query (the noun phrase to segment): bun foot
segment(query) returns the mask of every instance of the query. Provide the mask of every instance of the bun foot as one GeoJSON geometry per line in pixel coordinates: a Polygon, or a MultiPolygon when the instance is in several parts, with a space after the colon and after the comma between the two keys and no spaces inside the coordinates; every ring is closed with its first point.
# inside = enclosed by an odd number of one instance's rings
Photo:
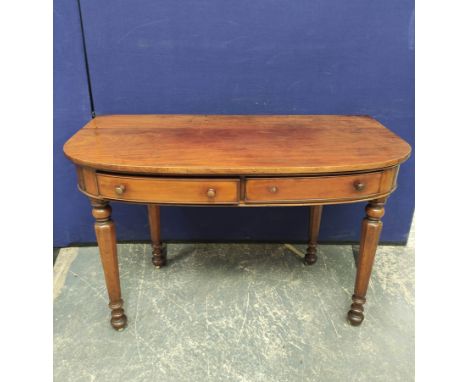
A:
{"type": "Polygon", "coordinates": [[[305,254],[304,260],[304,264],[307,265],[312,265],[316,263],[317,262],[317,258],[316,251],[317,253],[316,245],[309,245],[307,249],[306,256],[305,254]]]}
{"type": "Polygon", "coordinates": [[[306,253],[304,260],[304,265],[314,265],[317,261],[317,243],[320,225],[322,210],[322,206],[310,206],[310,233],[308,245],[306,253]]]}
{"type": "Polygon", "coordinates": [[[157,246],[153,245],[153,251],[152,262],[155,267],[159,269],[160,268],[166,265],[167,251],[165,245],[164,247],[159,245],[157,246]]]}
{"type": "Polygon", "coordinates": [[[152,262],[155,267],[159,269],[160,268],[166,265],[166,258],[161,258],[153,256],[152,258],[152,262]]]}
{"type": "Polygon", "coordinates": [[[317,256],[315,255],[311,256],[307,256],[307,254],[304,259],[304,264],[307,265],[312,265],[316,263],[317,261],[317,256]]]}
{"type": "Polygon", "coordinates": [[[364,318],[364,313],[363,315],[364,310],[363,306],[365,302],[365,298],[361,298],[354,295],[353,296],[352,298],[353,302],[351,308],[348,313],[347,315],[349,323],[353,326],[358,326],[363,322],[364,318]]]}
{"type": "Polygon", "coordinates": [[[111,309],[111,318],[110,322],[112,326],[115,330],[120,331],[124,329],[126,327],[127,323],[127,318],[125,314],[124,313],[123,304],[123,300],[117,301],[119,302],[109,304],[109,308],[111,309]]]}
{"type": "Polygon", "coordinates": [[[358,326],[362,323],[364,319],[364,315],[363,314],[359,312],[355,312],[351,310],[348,313],[348,319],[349,323],[353,326],[358,326]]]}
{"type": "Polygon", "coordinates": [[[114,318],[113,316],[110,321],[113,328],[118,331],[122,331],[127,325],[127,318],[125,314],[123,314],[118,318],[114,318]]]}

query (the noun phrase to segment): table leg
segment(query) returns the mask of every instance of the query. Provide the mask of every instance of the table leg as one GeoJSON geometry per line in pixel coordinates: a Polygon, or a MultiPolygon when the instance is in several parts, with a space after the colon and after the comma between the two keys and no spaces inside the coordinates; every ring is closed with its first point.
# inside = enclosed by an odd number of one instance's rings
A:
{"type": "Polygon", "coordinates": [[[91,203],[93,208],[92,213],[95,219],[95,231],[97,240],[109,298],[109,307],[111,310],[111,324],[114,329],[121,330],[126,326],[127,318],[124,313],[123,305],[123,301],[121,297],[119,271],[117,253],[115,227],[111,217],[111,208],[106,201],[91,198],[91,203]]]}
{"type": "Polygon", "coordinates": [[[309,242],[306,254],[303,262],[307,265],[313,265],[317,260],[317,254],[316,256],[317,248],[317,244],[323,206],[310,206],[310,225],[309,242]]]}
{"type": "Polygon", "coordinates": [[[381,219],[384,214],[384,206],[386,198],[371,200],[366,207],[366,216],[362,222],[359,254],[354,293],[352,297],[353,302],[348,313],[348,319],[351,325],[356,326],[361,324],[364,319],[364,310],[363,306],[366,301],[366,294],[369,282],[373,264],[383,223],[382,225],[381,219]]]}
{"type": "Polygon", "coordinates": [[[152,262],[158,269],[166,264],[166,248],[162,246],[160,228],[160,208],[158,205],[150,204],[148,206],[148,216],[151,236],[152,248],[152,262]]]}

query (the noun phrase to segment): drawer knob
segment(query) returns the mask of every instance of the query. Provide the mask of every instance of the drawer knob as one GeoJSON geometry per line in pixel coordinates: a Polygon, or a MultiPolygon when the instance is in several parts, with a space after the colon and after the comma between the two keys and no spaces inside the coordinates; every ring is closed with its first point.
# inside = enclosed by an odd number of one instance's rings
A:
{"type": "Polygon", "coordinates": [[[278,191],[278,187],[276,186],[270,186],[269,189],[270,192],[273,193],[277,193],[278,191]]]}
{"type": "Polygon", "coordinates": [[[362,182],[358,180],[354,182],[354,187],[357,191],[361,191],[365,188],[365,184],[362,182]]]}
{"type": "Polygon", "coordinates": [[[121,185],[123,184],[116,186],[115,189],[116,194],[121,195],[125,192],[125,185],[121,185]]]}
{"type": "Polygon", "coordinates": [[[207,192],[208,199],[209,198],[214,198],[216,196],[216,192],[215,189],[211,188],[209,188],[207,192]]]}

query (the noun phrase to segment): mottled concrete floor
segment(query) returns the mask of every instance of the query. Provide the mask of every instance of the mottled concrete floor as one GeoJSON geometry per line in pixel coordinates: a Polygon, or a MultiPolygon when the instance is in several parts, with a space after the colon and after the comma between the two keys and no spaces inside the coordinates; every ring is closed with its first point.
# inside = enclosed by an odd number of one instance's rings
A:
{"type": "Polygon", "coordinates": [[[319,261],[313,266],[304,266],[299,256],[306,246],[227,244],[173,244],[168,246],[168,267],[157,270],[151,263],[150,245],[141,244],[119,245],[121,280],[126,313],[129,319],[126,331],[116,332],[110,327],[106,292],[97,247],[62,249],[55,266],[54,307],[54,365],[56,381],[364,381],[414,381],[414,250],[412,245],[405,247],[383,246],[379,248],[366,304],[366,319],[361,327],[351,327],[345,319],[353,289],[355,265],[351,246],[319,245],[319,261]]]}

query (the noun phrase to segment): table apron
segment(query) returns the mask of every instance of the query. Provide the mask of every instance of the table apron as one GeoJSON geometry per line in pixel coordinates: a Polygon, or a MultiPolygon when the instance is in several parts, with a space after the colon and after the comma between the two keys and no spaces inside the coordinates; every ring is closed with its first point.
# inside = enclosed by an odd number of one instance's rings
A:
{"type": "Polygon", "coordinates": [[[395,190],[399,166],[395,166],[377,171],[324,175],[277,176],[273,177],[258,176],[218,177],[173,177],[132,175],[102,172],[88,167],[77,166],[78,184],[80,191],[93,198],[133,203],[171,205],[204,206],[237,206],[241,207],[268,206],[294,206],[351,203],[381,198],[387,196],[395,190]]]}

